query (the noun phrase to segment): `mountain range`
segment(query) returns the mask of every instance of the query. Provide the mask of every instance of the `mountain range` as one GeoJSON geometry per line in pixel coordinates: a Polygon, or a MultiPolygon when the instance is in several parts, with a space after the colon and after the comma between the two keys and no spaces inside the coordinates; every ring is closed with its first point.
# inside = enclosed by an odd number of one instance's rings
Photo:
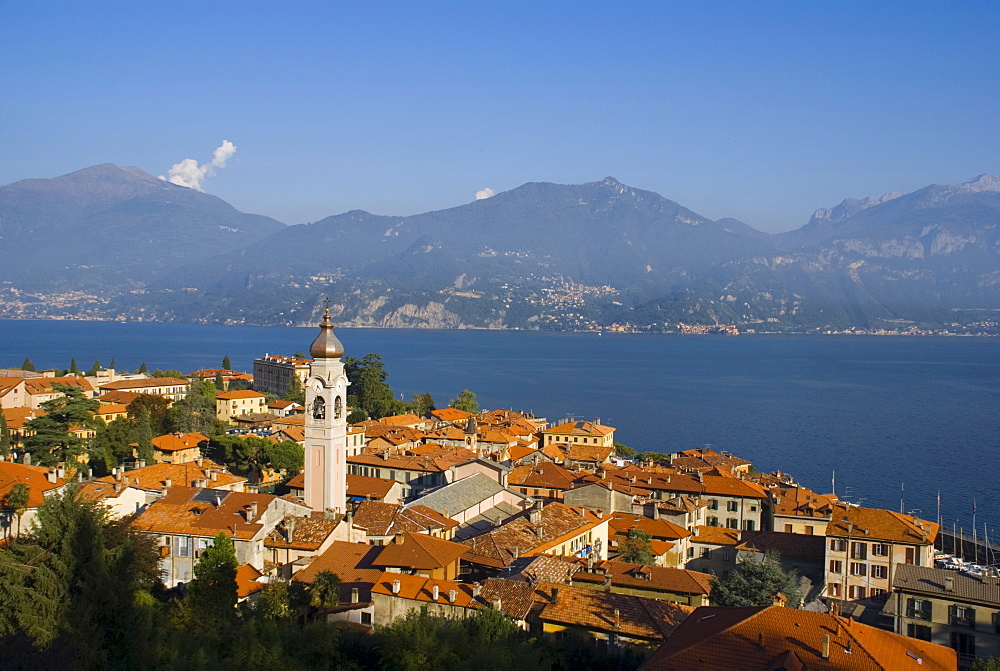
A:
{"type": "Polygon", "coordinates": [[[327,300],[338,324],[361,326],[674,330],[678,324],[729,324],[761,330],[869,329],[904,324],[928,328],[993,321],[1000,306],[1000,178],[987,174],[960,185],[926,187],[912,193],[843,201],[834,207],[818,209],[804,227],[782,234],[766,234],[732,218],[713,221],[655,193],[632,188],[612,178],[580,185],[532,183],[454,208],[399,218],[354,211],[291,227],[266,217],[242,213],[218,198],[153,177],[138,169],[104,164],[52,179],[28,179],[0,188],[0,243],[5,261],[0,270],[0,317],[51,316],[267,324],[299,324],[313,321],[327,300]]]}

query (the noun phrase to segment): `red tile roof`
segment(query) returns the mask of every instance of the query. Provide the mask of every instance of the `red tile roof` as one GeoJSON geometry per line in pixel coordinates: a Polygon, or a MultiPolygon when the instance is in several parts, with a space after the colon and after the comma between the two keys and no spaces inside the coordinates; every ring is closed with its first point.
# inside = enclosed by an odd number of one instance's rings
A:
{"type": "Polygon", "coordinates": [[[56,476],[54,484],[48,480],[48,474],[53,473],[52,469],[36,466],[0,461],[0,501],[4,501],[12,488],[16,484],[26,484],[29,489],[28,508],[36,508],[44,502],[44,494],[49,491],[64,486],[67,481],[56,476]]]}
{"type": "Polygon", "coordinates": [[[402,535],[402,539],[384,546],[381,553],[371,562],[376,567],[395,567],[419,570],[430,570],[443,568],[452,564],[469,551],[468,547],[462,544],[436,538],[423,534],[409,532],[402,535]]]}
{"type": "Polygon", "coordinates": [[[952,670],[957,669],[957,658],[954,650],[885,631],[830,614],[774,606],[766,607],[736,608],[701,607],[694,611],[641,668],[643,671],[794,668],[805,669],[881,670],[901,671],[952,670]],[[821,654],[824,636],[829,636],[829,657],[825,660],[821,654]]]}

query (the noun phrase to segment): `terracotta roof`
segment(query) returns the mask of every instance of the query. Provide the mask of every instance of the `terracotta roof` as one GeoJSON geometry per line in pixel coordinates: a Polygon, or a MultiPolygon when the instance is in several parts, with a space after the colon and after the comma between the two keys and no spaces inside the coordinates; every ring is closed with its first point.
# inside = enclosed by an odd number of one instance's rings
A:
{"type": "Polygon", "coordinates": [[[730,476],[720,475],[703,475],[698,477],[665,469],[650,469],[635,467],[618,470],[603,470],[603,480],[628,484],[651,490],[657,490],[681,493],[692,495],[742,497],[763,499],[767,497],[767,492],[758,484],[730,476]]]}
{"type": "Polygon", "coordinates": [[[314,512],[308,517],[286,515],[280,524],[275,527],[265,538],[265,547],[272,548],[290,548],[309,551],[315,551],[324,543],[335,530],[344,517],[338,516],[329,520],[323,512],[314,512]]]}
{"type": "Polygon", "coordinates": [[[373,566],[386,567],[397,567],[420,570],[431,570],[445,567],[455,562],[468,551],[468,547],[462,544],[432,537],[425,534],[408,532],[402,535],[402,539],[384,546],[381,553],[372,561],[373,566]]]}
{"type": "Polygon", "coordinates": [[[41,394],[52,393],[55,391],[53,385],[58,384],[76,387],[86,392],[93,392],[93,386],[85,378],[77,376],[66,376],[64,377],[53,377],[29,378],[25,379],[25,391],[30,394],[41,394]]]}
{"type": "Polygon", "coordinates": [[[111,391],[139,389],[167,386],[187,386],[188,381],[170,377],[164,377],[162,378],[151,378],[127,380],[122,380],[104,384],[99,386],[99,390],[111,391]]]}
{"type": "Polygon", "coordinates": [[[581,558],[561,557],[561,561],[574,564],[577,570],[573,575],[573,581],[596,583],[603,583],[606,576],[611,575],[613,585],[619,585],[627,587],[671,592],[681,594],[708,595],[711,590],[712,575],[684,569],[663,567],[655,565],[643,565],[614,560],[607,560],[594,563],[593,568],[588,570],[586,560],[581,558]]]}
{"type": "Polygon", "coordinates": [[[266,583],[256,582],[263,574],[250,564],[243,564],[237,567],[236,578],[238,598],[243,599],[248,597],[253,594],[262,590],[266,587],[266,583]]]}
{"type": "Polygon", "coordinates": [[[463,608],[481,607],[473,604],[478,600],[473,596],[473,585],[452,581],[431,579],[423,576],[386,572],[380,575],[372,588],[372,593],[431,603],[448,604],[463,608]],[[399,582],[399,592],[393,592],[393,582],[399,582]],[[434,599],[434,586],[438,587],[438,598],[434,599]],[[449,600],[450,592],[454,592],[455,598],[453,602],[449,600]]]}
{"type": "Polygon", "coordinates": [[[29,491],[28,508],[36,508],[43,503],[45,492],[64,486],[67,482],[60,477],[55,477],[55,483],[49,482],[48,474],[53,472],[52,469],[4,461],[0,461],[0,501],[4,501],[14,484],[27,484],[29,491]]]}
{"type": "Polygon", "coordinates": [[[828,519],[836,502],[836,498],[818,494],[805,487],[782,487],[769,490],[773,510],[775,515],[788,516],[798,516],[810,518],[818,517],[828,519]]]}
{"type": "Polygon", "coordinates": [[[153,438],[152,441],[154,448],[162,452],[169,452],[183,450],[197,447],[201,443],[210,440],[201,433],[193,432],[185,434],[178,433],[167,434],[153,438]]]}
{"type": "Polygon", "coordinates": [[[654,520],[648,517],[624,513],[613,513],[608,527],[618,535],[627,535],[631,529],[641,530],[654,538],[665,539],[679,539],[691,536],[691,532],[686,529],[666,520],[660,519],[654,520]]]}
{"type": "Polygon", "coordinates": [[[785,663],[779,668],[914,671],[932,669],[957,669],[957,658],[954,650],[885,631],[830,614],[774,606],[744,608],[703,607],[696,609],[642,667],[643,671],[741,669],[776,669],[778,660],[785,663]],[[824,634],[830,637],[829,658],[823,660],[821,653],[824,634]]]}
{"type": "MultiPolygon", "coordinates": [[[[346,476],[347,484],[347,492],[348,496],[356,496],[377,499],[381,499],[385,498],[396,483],[396,480],[358,475],[348,473],[346,476]]],[[[303,479],[303,488],[304,486],[304,475],[302,475],[303,479]]]]}
{"type": "Polygon", "coordinates": [[[353,525],[366,530],[368,536],[388,536],[400,533],[413,532],[424,533],[440,529],[449,529],[459,524],[455,521],[445,517],[425,506],[415,505],[405,508],[401,505],[376,501],[363,501],[353,515],[353,525]]]}
{"type": "Polygon", "coordinates": [[[552,462],[540,462],[536,464],[520,466],[513,468],[510,473],[508,479],[509,485],[531,488],[539,488],[567,490],[571,488],[576,477],[572,472],[552,462]]]}
{"type": "Polygon", "coordinates": [[[541,432],[545,434],[578,435],[579,436],[604,436],[613,433],[615,428],[588,421],[574,421],[549,428],[541,432]]]}
{"type": "Polygon", "coordinates": [[[79,495],[81,499],[98,502],[108,499],[117,498],[129,488],[120,485],[116,491],[114,483],[102,482],[98,482],[94,481],[80,485],[79,490],[79,495]]]}
{"type": "Polygon", "coordinates": [[[383,548],[362,543],[353,543],[335,540],[328,549],[316,558],[305,568],[294,574],[292,581],[311,584],[317,574],[324,571],[332,572],[340,578],[342,586],[341,601],[349,600],[352,588],[359,588],[361,601],[370,601],[370,588],[382,574],[382,570],[374,567],[370,562],[383,548]]]}
{"type": "Polygon", "coordinates": [[[714,545],[738,545],[740,542],[740,531],[736,529],[731,529],[723,527],[703,526],[696,526],[696,536],[691,538],[691,542],[714,545]]]}
{"type": "Polygon", "coordinates": [[[205,537],[213,537],[221,531],[236,539],[251,539],[261,530],[265,510],[276,497],[269,495],[175,486],[168,491],[166,496],[154,502],[132,522],[132,526],[141,531],[163,534],[183,534],[205,537]],[[249,505],[257,502],[257,517],[251,517],[249,505]]]}
{"type": "Polygon", "coordinates": [[[542,507],[539,524],[532,524],[530,511],[524,512],[496,528],[462,542],[470,547],[469,561],[495,567],[504,567],[519,556],[539,554],[596,526],[607,520],[607,516],[599,516],[585,509],[572,507],[554,501],[542,507]]]}
{"type": "Polygon", "coordinates": [[[390,455],[383,457],[370,454],[359,454],[347,458],[348,463],[379,467],[398,470],[405,470],[429,472],[441,472],[447,469],[451,464],[444,464],[435,459],[427,457],[403,457],[390,455]]]}
{"type": "Polygon", "coordinates": [[[222,392],[216,394],[215,398],[218,400],[229,400],[242,399],[259,398],[261,399],[266,398],[264,394],[249,390],[234,390],[230,391],[222,392]]]}
{"type": "Polygon", "coordinates": [[[756,550],[762,552],[770,550],[776,551],[781,557],[811,558],[822,562],[825,555],[825,537],[794,533],[763,531],[744,531],[741,536],[741,542],[736,548],[740,550],[756,550]]]}
{"type": "MultiPolygon", "coordinates": [[[[122,477],[128,479],[128,485],[148,491],[158,491],[165,487],[168,478],[172,485],[189,486],[196,480],[206,480],[210,489],[229,487],[242,482],[246,482],[246,478],[226,472],[224,467],[208,459],[203,459],[200,467],[197,462],[188,462],[181,464],[170,464],[158,463],[124,472],[122,477]],[[211,479],[214,472],[215,480],[211,479]]],[[[110,484],[115,482],[115,476],[105,476],[95,480],[101,483],[110,484]]]]}
{"type": "Polygon", "coordinates": [[[213,379],[217,374],[221,374],[223,380],[244,380],[253,381],[253,375],[237,371],[222,369],[202,369],[194,372],[187,375],[188,378],[206,379],[213,379]]]}
{"type": "Polygon", "coordinates": [[[291,401],[283,399],[275,399],[268,402],[267,405],[270,408],[281,409],[285,409],[289,407],[294,406],[302,407],[301,404],[291,401]]]}
{"type": "Polygon", "coordinates": [[[534,596],[535,590],[533,586],[527,582],[497,578],[488,578],[482,584],[478,604],[472,604],[476,607],[483,608],[492,607],[496,600],[500,599],[500,610],[516,620],[526,620],[529,613],[535,602],[534,596]]]}
{"type": "Polygon", "coordinates": [[[604,463],[611,455],[613,451],[613,447],[608,446],[577,444],[569,444],[566,454],[566,457],[572,460],[577,461],[594,462],[598,464],[604,463]]]}
{"type": "Polygon", "coordinates": [[[691,607],[669,603],[655,599],[598,590],[547,583],[540,583],[535,590],[537,600],[545,604],[539,614],[539,619],[567,626],[655,641],[662,640],[668,636],[695,610],[691,607]]]}
{"type": "Polygon", "coordinates": [[[107,403],[101,405],[93,411],[96,416],[127,413],[127,405],[120,403],[107,403]]]}
{"type": "Polygon", "coordinates": [[[537,451],[537,449],[524,445],[515,445],[510,448],[509,457],[512,462],[516,462],[537,451]]]}
{"type": "Polygon", "coordinates": [[[511,562],[500,574],[501,578],[522,579],[532,583],[539,582],[546,582],[562,584],[569,584],[575,573],[580,570],[580,566],[571,558],[564,558],[559,555],[542,555],[520,557],[511,562]]]}
{"type": "Polygon", "coordinates": [[[133,392],[121,391],[109,391],[99,396],[99,400],[103,403],[119,403],[127,405],[143,394],[133,392]]]}
{"type": "Polygon", "coordinates": [[[425,420],[412,413],[407,413],[405,414],[383,417],[379,421],[387,425],[408,426],[412,424],[422,424],[425,420]]]}
{"type": "Polygon", "coordinates": [[[280,429],[277,433],[278,437],[292,442],[303,443],[305,439],[305,434],[304,427],[292,426],[291,426],[280,429]]]}
{"type": "MultiPolygon", "coordinates": [[[[292,489],[304,489],[305,483],[304,473],[299,473],[286,483],[286,486],[292,489]]],[[[350,477],[350,474],[347,475],[350,477]]]]}
{"type": "Polygon", "coordinates": [[[43,416],[46,414],[43,410],[26,407],[16,407],[12,408],[4,408],[0,409],[4,416],[9,429],[23,429],[26,422],[37,417],[43,416]]]}
{"type": "Polygon", "coordinates": [[[861,538],[876,540],[883,540],[920,545],[933,544],[939,529],[939,524],[888,510],[838,505],[833,511],[826,530],[826,536],[861,538]]]}
{"type": "Polygon", "coordinates": [[[440,409],[436,409],[430,412],[431,415],[439,420],[448,422],[457,421],[463,421],[468,419],[472,414],[465,411],[454,408],[442,408],[440,409]]]}

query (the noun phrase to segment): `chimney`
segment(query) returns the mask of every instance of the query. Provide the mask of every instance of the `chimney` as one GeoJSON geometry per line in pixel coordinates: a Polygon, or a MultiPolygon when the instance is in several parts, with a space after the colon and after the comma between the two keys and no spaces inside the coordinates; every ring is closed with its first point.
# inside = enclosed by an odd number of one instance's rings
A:
{"type": "Polygon", "coordinates": [[[533,525],[539,525],[541,521],[541,510],[537,506],[531,509],[529,513],[529,522],[533,525]]]}
{"type": "Polygon", "coordinates": [[[658,508],[656,503],[654,502],[652,506],[652,513],[651,517],[654,521],[659,519],[659,513],[658,508]]]}
{"type": "Polygon", "coordinates": [[[210,472],[210,478],[213,482],[217,481],[218,472],[214,470],[210,472]]]}
{"type": "Polygon", "coordinates": [[[579,509],[579,515],[584,518],[586,518],[586,510],[582,505],[579,509]]]}
{"type": "Polygon", "coordinates": [[[121,484],[117,482],[113,482],[113,489],[116,493],[121,491],[121,484]]]}
{"type": "Polygon", "coordinates": [[[610,593],[612,590],[612,576],[609,574],[605,574],[604,583],[603,588],[604,586],[604,591],[610,593]]]}
{"type": "Polygon", "coordinates": [[[139,460],[138,463],[138,468],[143,468],[147,465],[146,464],[145,460],[139,460]]]}
{"type": "Polygon", "coordinates": [[[449,602],[453,604],[456,602],[457,598],[457,590],[453,589],[449,590],[448,597],[449,602]]]}
{"type": "Polygon", "coordinates": [[[765,650],[764,640],[764,636],[763,632],[759,632],[758,635],[758,648],[761,652],[765,650]]]}
{"type": "Polygon", "coordinates": [[[434,585],[432,588],[432,597],[435,602],[439,599],[439,597],[440,589],[438,585],[434,585]]]}
{"type": "Polygon", "coordinates": [[[172,487],[172,479],[168,477],[164,481],[164,486],[167,490],[168,489],[172,487]]]}
{"type": "Polygon", "coordinates": [[[351,603],[359,603],[359,588],[354,587],[351,591],[351,603]]]}
{"type": "Polygon", "coordinates": [[[492,606],[494,610],[499,611],[502,609],[502,600],[499,598],[497,598],[492,600],[492,606]]]}
{"type": "Polygon", "coordinates": [[[254,501],[249,504],[249,516],[247,521],[250,522],[257,518],[258,512],[258,505],[256,501],[254,501]]]}
{"type": "Polygon", "coordinates": [[[558,603],[559,589],[558,587],[553,587],[552,590],[552,603],[558,603]]]}
{"type": "Polygon", "coordinates": [[[290,544],[293,541],[297,520],[294,516],[285,519],[285,526],[287,535],[287,539],[290,544]]]}
{"type": "Polygon", "coordinates": [[[620,613],[619,609],[614,609],[614,627],[616,631],[620,628],[620,613]]]}
{"type": "Polygon", "coordinates": [[[538,526],[535,531],[537,539],[538,538],[539,539],[543,538],[544,533],[543,528],[542,526],[538,526]]]}
{"type": "Polygon", "coordinates": [[[46,471],[46,477],[48,482],[52,484],[55,484],[56,480],[56,475],[55,471],[46,471]]]}
{"type": "Polygon", "coordinates": [[[946,576],[944,579],[944,585],[945,591],[950,592],[954,591],[954,576],[946,576]]]}
{"type": "Polygon", "coordinates": [[[202,467],[203,465],[203,458],[199,457],[195,459],[196,464],[198,467],[202,467]]]}
{"type": "Polygon", "coordinates": [[[168,489],[167,487],[163,487],[162,489],[161,487],[160,493],[161,497],[166,497],[168,494],[168,489]]]}
{"type": "Polygon", "coordinates": [[[479,598],[481,591],[481,585],[478,583],[472,583],[471,587],[472,589],[472,596],[475,598],[479,598]]]}
{"type": "Polygon", "coordinates": [[[821,656],[824,661],[828,661],[830,656],[830,638],[829,634],[824,634],[822,638],[821,656]]]}
{"type": "Polygon", "coordinates": [[[593,568],[593,558],[592,554],[587,556],[587,570],[592,572],[593,568]]]}
{"type": "Polygon", "coordinates": [[[395,594],[399,594],[401,585],[400,581],[398,579],[392,581],[392,593],[395,594]]]}

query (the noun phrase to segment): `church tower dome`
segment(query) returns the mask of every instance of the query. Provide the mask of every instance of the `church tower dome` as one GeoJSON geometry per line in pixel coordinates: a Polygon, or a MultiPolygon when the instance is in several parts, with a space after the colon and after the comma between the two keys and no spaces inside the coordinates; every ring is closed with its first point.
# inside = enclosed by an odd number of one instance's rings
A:
{"type": "Polygon", "coordinates": [[[341,358],[344,353],[344,348],[342,344],[333,332],[333,326],[330,320],[329,313],[329,308],[326,308],[323,320],[320,325],[321,331],[312,344],[309,351],[311,356],[315,359],[341,358]]]}

